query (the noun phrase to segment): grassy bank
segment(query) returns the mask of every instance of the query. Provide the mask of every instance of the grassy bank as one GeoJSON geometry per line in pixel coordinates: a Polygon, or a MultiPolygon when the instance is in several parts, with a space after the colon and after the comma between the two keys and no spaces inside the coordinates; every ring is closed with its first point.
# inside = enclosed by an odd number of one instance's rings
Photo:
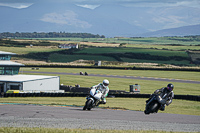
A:
{"type": "MultiPolygon", "coordinates": [[[[101,130],[85,129],[70,129],[54,128],[30,128],[26,127],[22,128],[12,127],[0,127],[0,132],[7,133],[180,133],[182,132],[177,132],[169,131],[171,132],[163,131],[147,131],[141,130],[137,131],[131,130],[101,130]]],[[[183,133],[187,133],[189,132],[185,132],[183,133]]],[[[193,133],[195,133],[194,131],[193,133]]]]}

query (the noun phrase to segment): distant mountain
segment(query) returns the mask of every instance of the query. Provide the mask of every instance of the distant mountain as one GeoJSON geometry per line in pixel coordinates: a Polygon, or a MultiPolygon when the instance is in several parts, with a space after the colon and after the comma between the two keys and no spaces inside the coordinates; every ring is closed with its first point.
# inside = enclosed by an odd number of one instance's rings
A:
{"type": "Polygon", "coordinates": [[[156,37],[171,36],[183,36],[196,35],[200,35],[200,24],[198,25],[185,26],[181,27],[168,29],[160,30],[154,32],[150,32],[137,35],[134,36],[145,37],[156,37]]]}
{"type": "Polygon", "coordinates": [[[144,35],[148,36],[149,33],[161,36],[164,35],[164,32],[170,33],[169,35],[175,35],[200,34],[196,28],[198,27],[189,26],[188,30],[181,31],[180,28],[176,29],[178,27],[192,25],[200,23],[200,8],[195,8],[179,6],[175,7],[165,7],[161,8],[155,7],[126,7],[121,5],[113,4],[107,4],[101,5],[94,9],[90,9],[86,8],[73,4],[66,3],[64,2],[61,4],[55,1],[54,2],[50,1],[47,2],[43,1],[38,1],[27,8],[19,9],[4,6],[0,6],[0,19],[1,17],[0,26],[0,32],[13,32],[11,33],[20,32],[57,32],[82,33],[89,33],[103,35],[107,37],[113,37],[118,36],[131,37],[135,35],[144,35]],[[164,29],[170,29],[168,30],[162,30],[164,29]],[[150,32],[152,31],[158,31],[156,32],[150,32]],[[161,35],[161,31],[163,32],[161,35]]]}

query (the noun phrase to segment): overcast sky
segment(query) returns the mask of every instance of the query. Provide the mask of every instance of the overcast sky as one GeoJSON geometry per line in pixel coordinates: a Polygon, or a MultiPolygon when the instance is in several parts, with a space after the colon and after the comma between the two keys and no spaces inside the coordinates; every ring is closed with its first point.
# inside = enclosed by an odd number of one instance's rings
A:
{"type": "Polygon", "coordinates": [[[154,7],[173,6],[184,6],[200,8],[200,0],[0,0],[0,6],[7,6],[20,9],[21,8],[26,8],[33,4],[37,2],[38,3],[43,1],[45,2],[49,1],[47,2],[67,3],[71,3],[87,8],[94,9],[99,6],[103,4],[117,4],[125,6],[134,7],[154,7]]]}

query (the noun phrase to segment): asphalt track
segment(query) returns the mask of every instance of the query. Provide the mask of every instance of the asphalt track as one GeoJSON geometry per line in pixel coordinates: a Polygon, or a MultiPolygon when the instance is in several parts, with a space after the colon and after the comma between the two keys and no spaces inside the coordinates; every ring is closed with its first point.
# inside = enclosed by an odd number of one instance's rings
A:
{"type": "MultiPolygon", "coordinates": [[[[148,77],[132,76],[125,76],[115,75],[111,75],[95,74],[89,74],[89,76],[103,77],[116,78],[123,78],[130,79],[145,80],[160,81],[175,82],[185,83],[200,84],[200,81],[187,80],[175,79],[160,78],[148,77]]],[[[34,73],[47,74],[51,74],[66,75],[81,75],[78,73],[65,73],[53,72],[49,72],[33,71],[20,71],[21,73],[25,72],[23,73],[34,73]]]]}
{"type": "Polygon", "coordinates": [[[82,107],[52,106],[27,105],[20,105],[0,104],[0,127],[36,127],[59,128],[82,129],[98,129],[121,130],[148,130],[169,131],[192,132],[197,131],[195,132],[200,132],[200,116],[174,114],[161,113],[146,115],[141,111],[123,110],[115,110],[107,109],[95,108],[90,111],[83,111],[82,107]]]}

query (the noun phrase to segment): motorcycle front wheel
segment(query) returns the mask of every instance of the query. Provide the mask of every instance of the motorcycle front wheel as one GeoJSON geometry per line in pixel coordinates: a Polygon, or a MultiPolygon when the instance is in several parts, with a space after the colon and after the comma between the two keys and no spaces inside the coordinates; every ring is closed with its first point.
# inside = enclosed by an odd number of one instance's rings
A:
{"type": "Polygon", "coordinates": [[[156,101],[152,102],[152,103],[149,108],[150,109],[150,113],[155,113],[156,112],[157,114],[159,107],[159,103],[156,101]]]}
{"type": "Polygon", "coordinates": [[[150,104],[150,105],[145,108],[147,109],[143,112],[146,114],[148,114],[156,112],[157,114],[159,107],[159,103],[155,101],[151,103],[150,104]]]}
{"type": "Polygon", "coordinates": [[[85,107],[84,105],[83,110],[87,110],[85,109],[90,110],[91,110],[92,106],[92,100],[90,98],[87,102],[86,100],[85,107]]]}
{"type": "Polygon", "coordinates": [[[86,104],[83,108],[83,110],[86,110],[86,104]]]}

